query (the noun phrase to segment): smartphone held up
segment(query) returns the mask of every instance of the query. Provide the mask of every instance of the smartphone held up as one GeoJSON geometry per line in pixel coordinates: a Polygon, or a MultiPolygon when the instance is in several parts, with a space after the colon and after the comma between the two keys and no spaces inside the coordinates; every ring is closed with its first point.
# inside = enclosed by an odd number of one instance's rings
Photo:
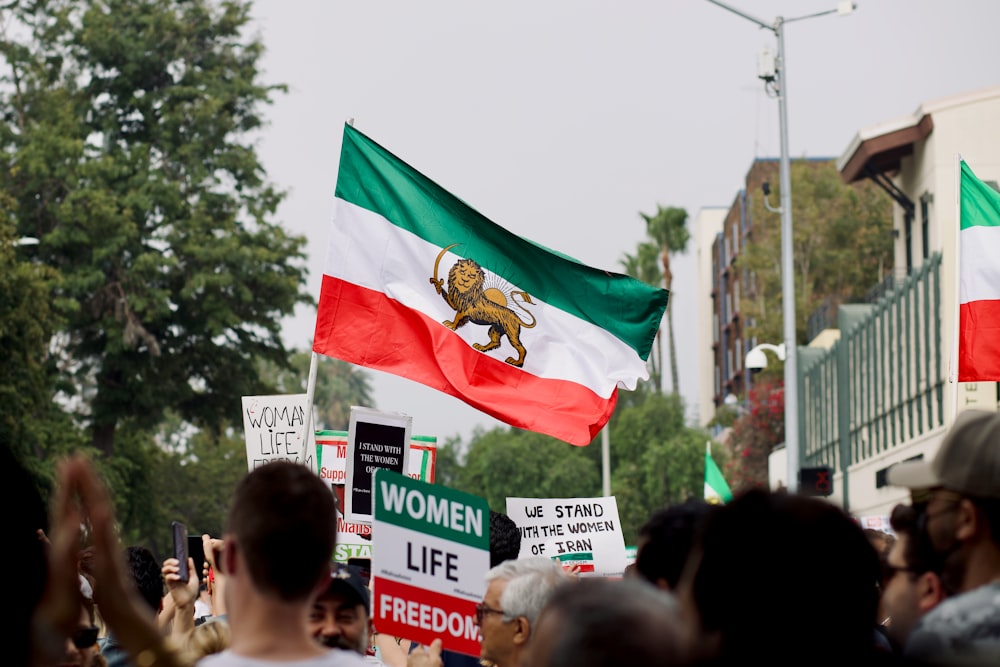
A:
{"type": "Polygon", "coordinates": [[[178,574],[181,581],[185,583],[189,581],[188,554],[188,533],[186,525],[180,522],[172,521],[173,547],[173,556],[178,562],[178,574]]]}

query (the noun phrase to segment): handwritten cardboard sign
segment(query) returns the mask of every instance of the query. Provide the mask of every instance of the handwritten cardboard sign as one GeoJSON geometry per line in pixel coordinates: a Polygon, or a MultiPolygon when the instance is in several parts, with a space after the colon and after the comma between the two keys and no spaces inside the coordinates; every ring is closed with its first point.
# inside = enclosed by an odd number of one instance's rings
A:
{"type": "Polygon", "coordinates": [[[312,428],[307,428],[306,394],[288,394],[284,395],[242,396],[242,407],[248,470],[252,471],[256,468],[276,460],[286,460],[301,463],[318,473],[315,438],[312,428]]]}
{"type": "Polygon", "coordinates": [[[627,563],[626,550],[615,497],[594,498],[556,499],[506,498],[507,513],[518,527],[522,535],[519,557],[544,556],[556,559],[567,569],[574,567],[583,575],[622,577],[627,563]]]}
{"type": "Polygon", "coordinates": [[[386,412],[352,405],[350,416],[346,466],[345,515],[350,522],[371,522],[374,504],[373,493],[373,477],[376,470],[383,469],[391,470],[399,474],[405,474],[408,469],[410,434],[413,417],[399,412],[386,412]]]}

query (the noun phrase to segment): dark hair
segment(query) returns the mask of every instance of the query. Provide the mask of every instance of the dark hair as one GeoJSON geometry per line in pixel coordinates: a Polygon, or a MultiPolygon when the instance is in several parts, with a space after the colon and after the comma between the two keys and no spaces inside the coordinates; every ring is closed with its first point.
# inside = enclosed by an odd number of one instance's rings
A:
{"type": "Polygon", "coordinates": [[[635,563],[637,572],[650,583],[656,584],[658,580],[664,579],[672,591],[676,588],[697,535],[704,521],[714,506],[703,500],[691,499],[683,503],[656,511],[639,529],[639,547],[635,563]]]}
{"type": "Polygon", "coordinates": [[[874,649],[872,633],[877,620],[879,560],[859,525],[841,509],[820,499],[754,489],[715,510],[706,520],[700,539],[691,590],[704,632],[719,633],[722,660],[753,661],[754,657],[770,664],[783,664],[808,658],[814,664],[840,664],[868,659],[874,649]]]}
{"type": "Polygon", "coordinates": [[[329,487],[305,465],[286,461],[277,461],[255,469],[244,477],[236,487],[225,530],[234,540],[256,588],[264,594],[274,595],[287,602],[293,602],[308,598],[331,563],[336,540],[336,513],[334,496],[329,487]]]}
{"type": "Polygon", "coordinates": [[[125,559],[127,572],[136,587],[142,598],[155,614],[159,612],[164,594],[164,584],[160,565],[151,551],[143,546],[130,546],[125,548],[125,559]]]}
{"type": "Polygon", "coordinates": [[[490,568],[494,567],[505,561],[518,558],[520,550],[521,536],[519,529],[513,520],[505,514],[490,510],[490,568]]]}
{"type": "Polygon", "coordinates": [[[905,565],[916,573],[933,572],[940,575],[942,571],[942,561],[934,549],[928,534],[920,528],[920,512],[911,505],[898,504],[892,509],[890,517],[890,525],[895,532],[906,537],[903,553],[903,558],[905,565]]]}
{"type": "Polygon", "coordinates": [[[624,663],[655,665],[688,664],[685,660],[686,645],[680,631],[681,625],[678,611],[669,595],[635,579],[616,580],[586,577],[570,585],[557,587],[544,608],[538,623],[558,622],[547,665],[551,667],[602,667],[624,663]]]}

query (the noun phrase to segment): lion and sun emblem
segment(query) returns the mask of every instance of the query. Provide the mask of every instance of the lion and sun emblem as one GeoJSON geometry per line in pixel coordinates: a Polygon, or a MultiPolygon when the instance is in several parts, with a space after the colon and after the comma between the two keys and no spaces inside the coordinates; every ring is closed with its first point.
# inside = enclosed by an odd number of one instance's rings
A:
{"type": "Polygon", "coordinates": [[[446,288],[444,279],[438,279],[438,268],[443,255],[458,244],[452,244],[441,251],[437,257],[430,282],[450,307],[455,310],[454,319],[442,321],[444,325],[454,330],[469,323],[488,326],[489,342],[485,344],[475,343],[472,347],[481,352],[487,352],[499,348],[505,335],[519,357],[508,357],[505,362],[516,367],[522,367],[526,356],[526,349],[520,340],[521,330],[535,327],[537,323],[534,316],[522,304],[535,305],[527,293],[515,290],[500,281],[495,285],[487,285],[485,270],[472,259],[459,259],[448,272],[446,288]],[[515,306],[524,311],[530,318],[530,323],[524,320],[510,306],[515,306]],[[520,297],[522,303],[515,302],[515,297],[520,297]]]}

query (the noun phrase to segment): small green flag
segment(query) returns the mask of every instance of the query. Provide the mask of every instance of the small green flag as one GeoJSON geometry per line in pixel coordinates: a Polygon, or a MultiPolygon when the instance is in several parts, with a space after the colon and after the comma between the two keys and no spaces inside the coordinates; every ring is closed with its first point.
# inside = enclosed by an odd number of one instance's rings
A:
{"type": "Polygon", "coordinates": [[[720,504],[731,501],[733,497],[732,493],[721,471],[713,459],[710,452],[710,443],[706,443],[704,488],[704,497],[707,502],[715,504],[720,504]]]}

